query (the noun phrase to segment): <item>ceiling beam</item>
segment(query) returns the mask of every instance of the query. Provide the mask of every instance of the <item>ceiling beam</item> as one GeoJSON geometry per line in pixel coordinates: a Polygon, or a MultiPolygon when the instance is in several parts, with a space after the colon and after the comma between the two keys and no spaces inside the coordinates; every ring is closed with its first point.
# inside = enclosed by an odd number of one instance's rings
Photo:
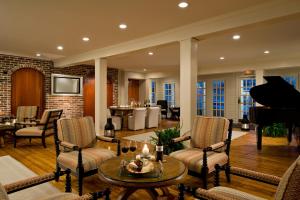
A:
{"type": "Polygon", "coordinates": [[[55,60],[54,63],[55,67],[63,67],[68,66],[102,57],[107,57],[115,55],[138,50],[160,45],[180,41],[188,38],[197,37],[226,30],[257,23],[295,14],[300,13],[300,1],[296,0],[277,0],[271,2],[224,15],[219,16],[187,25],[172,29],[159,33],[136,39],[110,46],[67,57],[55,60]]]}

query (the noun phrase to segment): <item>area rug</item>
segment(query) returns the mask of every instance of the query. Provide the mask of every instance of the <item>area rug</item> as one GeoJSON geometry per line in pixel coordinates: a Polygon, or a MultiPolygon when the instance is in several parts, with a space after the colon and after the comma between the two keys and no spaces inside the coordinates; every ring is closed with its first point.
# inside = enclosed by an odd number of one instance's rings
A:
{"type": "MultiPolygon", "coordinates": [[[[37,175],[21,163],[10,156],[6,155],[8,156],[4,156],[0,157],[0,181],[2,184],[6,184],[32,177],[37,176],[37,175]]],[[[40,185],[20,191],[9,195],[10,200],[32,200],[41,199],[41,198],[49,195],[54,194],[59,192],[60,191],[49,183],[45,183],[40,185]]]]}
{"type": "MultiPolygon", "coordinates": [[[[131,140],[139,142],[151,143],[150,142],[151,137],[156,137],[155,132],[151,131],[152,132],[148,132],[144,133],[131,136],[123,137],[123,139],[131,140]]],[[[247,134],[247,132],[239,131],[232,131],[232,140],[234,140],[242,136],[247,134]]]]}

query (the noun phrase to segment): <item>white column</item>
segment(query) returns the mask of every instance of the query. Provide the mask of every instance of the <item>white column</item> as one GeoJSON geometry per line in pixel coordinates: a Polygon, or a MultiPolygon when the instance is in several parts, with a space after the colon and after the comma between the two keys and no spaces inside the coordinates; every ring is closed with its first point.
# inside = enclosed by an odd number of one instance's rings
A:
{"type": "Polygon", "coordinates": [[[107,112],[107,62],[106,58],[99,58],[95,59],[95,126],[97,135],[99,133],[101,129],[104,129],[105,123],[106,125],[107,112]]]}
{"type": "MultiPolygon", "coordinates": [[[[264,83],[264,77],[263,79],[264,74],[264,70],[262,69],[259,69],[255,70],[256,85],[260,85],[264,83]]],[[[260,106],[262,105],[256,102],[256,106],[260,106]]]]}
{"type": "Polygon", "coordinates": [[[197,72],[197,63],[198,45],[198,41],[194,39],[190,38],[185,40],[180,41],[180,110],[180,115],[182,127],[181,130],[181,134],[191,130],[192,124],[194,119],[196,115],[196,94],[197,72]]]}

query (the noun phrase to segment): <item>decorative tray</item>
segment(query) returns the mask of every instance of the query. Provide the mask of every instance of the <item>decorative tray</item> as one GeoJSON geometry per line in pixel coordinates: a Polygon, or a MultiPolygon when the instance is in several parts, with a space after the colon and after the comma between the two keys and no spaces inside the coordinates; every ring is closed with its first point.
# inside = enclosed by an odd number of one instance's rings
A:
{"type": "Polygon", "coordinates": [[[134,160],[129,162],[124,161],[124,163],[121,163],[120,170],[120,176],[130,177],[141,178],[157,178],[161,176],[162,174],[161,170],[157,165],[152,162],[145,159],[143,159],[143,165],[139,169],[137,168],[138,166],[136,165],[134,160]]]}

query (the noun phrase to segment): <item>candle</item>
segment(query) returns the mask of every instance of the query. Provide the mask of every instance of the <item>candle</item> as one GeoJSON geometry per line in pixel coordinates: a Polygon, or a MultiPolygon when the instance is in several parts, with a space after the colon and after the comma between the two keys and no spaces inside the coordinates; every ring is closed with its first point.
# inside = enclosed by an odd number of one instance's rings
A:
{"type": "Polygon", "coordinates": [[[142,150],[143,155],[147,156],[149,153],[149,149],[147,145],[148,144],[144,144],[144,146],[142,150]]]}
{"type": "Polygon", "coordinates": [[[141,159],[141,155],[136,155],[136,160],[140,160],[141,159]]]}

